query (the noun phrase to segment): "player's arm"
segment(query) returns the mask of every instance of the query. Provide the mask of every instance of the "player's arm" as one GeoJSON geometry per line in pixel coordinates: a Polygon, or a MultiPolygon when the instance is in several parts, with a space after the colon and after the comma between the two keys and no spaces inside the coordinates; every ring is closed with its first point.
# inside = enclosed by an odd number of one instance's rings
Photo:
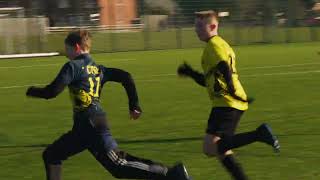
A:
{"type": "Polygon", "coordinates": [[[33,86],[28,88],[26,95],[30,97],[41,98],[46,99],[50,99],[54,98],[62,92],[69,83],[71,83],[71,82],[73,78],[73,70],[70,64],[68,63],[66,64],[65,64],[57,76],[50,84],[44,87],[35,87],[33,86]]]}
{"type": "Polygon", "coordinates": [[[103,83],[110,81],[121,83],[125,90],[127,94],[129,102],[129,106],[130,114],[132,119],[137,119],[141,115],[142,111],[140,107],[139,102],[138,96],[135,84],[133,79],[131,75],[127,72],[123,70],[114,68],[110,68],[102,67],[104,75],[104,78],[103,83]]]}
{"type": "Polygon", "coordinates": [[[185,63],[179,66],[177,71],[178,75],[183,76],[187,76],[192,78],[195,82],[201,86],[206,86],[205,81],[205,79],[204,74],[201,73],[194,70],[193,69],[189,64],[185,63]]]}
{"type": "Polygon", "coordinates": [[[222,74],[225,80],[227,85],[228,91],[232,97],[233,96],[236,99],[241,101],[246,102],[250,101],[251,103],[251,97],[248,101],[248,99],[244,99],[240,97],[235,94],[235,89],[234,84],[232,78],[232,70],[229,65],[226,61],[220,61],[217,66],[217,70],[222,74]]]}

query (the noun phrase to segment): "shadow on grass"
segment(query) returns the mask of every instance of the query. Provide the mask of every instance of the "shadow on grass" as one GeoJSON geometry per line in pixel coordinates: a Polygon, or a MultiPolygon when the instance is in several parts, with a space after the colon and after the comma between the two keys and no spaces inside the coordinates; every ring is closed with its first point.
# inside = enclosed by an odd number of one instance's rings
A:
{"type": "MultiPolygon", "coordinates": [[[[151,138],[147,139],[131,140],[117,139],[117,142],[120,144],[149,144],[166,143],[170,143],[185,142],[201,140],[203,138],[197,137],[187,137],[183,138],[169,138],[159,139],[161,138],[155,139],[157,138],[153,139],[151,138]]],[[[4,149],[19,148],[43,148],[48,146],[50,144],[33,144],[31,145],[8,145],[0,146],[0,149],[4,149]]]]}
{"type": "MultiPolygon", "coordinates": [[[[14,145],[0,146],[0,157],[5,157],[23,154],[28,153],[34,153],[32,152],[40,153],[44,148],[48,146],[48,144],[32,144],[30,145],[14,145]],[[1,154],[1,150],[4,150],[4,154],[1,154]],[[8,150],[11,151],[12,152],[8,152],[8,150]]],[[[185,137],[183,138],[154,138],[135,140],[130,140],[118,139],[118,144],[148,144],[175,143],[184,142],[201,141],[203,137],[185,137]]],[[[159,148],[155,148],[136,146],[138,147],[126,147],[125,150],[133,151],[134,150],[145,150],[153,152],[161,152],[165,151],[171,153],[175,156],[178,154],[197,154],[202,155],[201,148],[196,148],[199,150],[189,149],[180,149],[182,150],[174,149],[168,149],[163,146],[159,146],[159,148]]],[[[235,152],[241,156],[247,157],[251,156],[261,158],[268,157],[272,157],[279,156],[279,158],[290,158],[301,159],[310,158],[314,159],[314,156],[308,156],[306,155],[302,156],[292,155],[285,153],[276,154],[274,153],[263,154],[258,152],[249,152],[251,153],[243,152],[235,152]]],[[[281,142],[281,138],[286,138],[300,136],[320,136],[320,133],[298,133],[296,134],[282,134],[278,135],[281,142]]]]}
{"type": "MultiPolygon", "coordinates": [[[[146,144],[173,143],[187,142],[196,141],[202,141],[203,137],[183,137],[179,138],[156,138],[138,139],[134,140],[126,139],[117,139],[117,142],[120,144],[146,144]]],[[[0,149],[22,148],[43,148],[48,146],[50,144],[33,144],[29,145],[6,145],[0,146],[0,149]]],[[[320,133],[297,133],[295,134],[279,134],[277,135],[281,140],[282,136],[284,138],[298,136],[320,136],[320,133]]]]}

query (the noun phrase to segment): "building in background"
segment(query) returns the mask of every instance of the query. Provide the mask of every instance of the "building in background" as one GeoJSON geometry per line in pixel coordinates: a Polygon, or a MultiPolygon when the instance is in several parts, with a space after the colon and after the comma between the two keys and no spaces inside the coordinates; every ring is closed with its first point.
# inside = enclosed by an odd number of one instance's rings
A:
{"type": "MultiPolygon", "coordinates": [[[[162,27],[187,27],[193,24],[193,12],[206,9],[213,9],[218,11],[227,12],[231,15],[226,18],[222,21],[232,24],[236,23],[246,25],[271,25],[278,21],[284,22],[284,26],[303,26],[311,23],[306,23],[305,19],[318,19],[318,10],[311,9],[319,0],[271,0],[267,1],[259,0],[213,0],[200,0],[196,1],[188,0],[0,0],[0,7],[24,7],[24,13],[27,17],[44,16],[48,18],[50,26],[85,26],[89,25],[118,26],[127,26],[136,23],[140,23],[137,19],[141,18],[141,24],[149,24],[144,22],[145,16],[167,16],[166,20],[161,20],[162,27]]],[[[0,12],[0,17],[4,17],[0,12]]]]}
{"type": "Polygon", "coordinates": [[[51,26],[81,26],[92,25],[117,26],[130,25],[137,17],[137,0],[0,0],[0,7],[25,7],[25,15],[29,17],[40,16],[44,16],[48,17],[51,26]]]}
{"type": "Polygon", "coordinates": [[[125,25],[130,25],[137,17],[137,1],[135,0],[96,0],[98,1],[98,5],[100,8],[100,24],[103,25],[120,25],[118,26],[125,25]]]}

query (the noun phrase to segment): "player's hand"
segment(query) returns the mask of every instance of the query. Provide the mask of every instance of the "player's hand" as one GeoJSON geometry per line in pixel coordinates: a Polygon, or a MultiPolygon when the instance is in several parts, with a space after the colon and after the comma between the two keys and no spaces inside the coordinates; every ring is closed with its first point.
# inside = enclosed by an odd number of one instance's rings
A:
{"type": "Polygon", "coordinates": [[[256,100],[252,97],[247,97],[247,99],[244,99],[236,95],[234,91],[233,93],[230,93],[233,98],[234,96],[234,98],[243,102],[248,102],[246,103],[251,104],[256,100]]]}
{"type": "Polygon", "coordinates": [[[136,105],[130,108],[130,119],[135,120],[139,118],[141,116],[142,112],[142,111],[139,105],[136,105]]]}
{"type": "Polygon", "coordinates": [[[247,100],[248,103],[251,104],[255,101],[255,98],[251,97],[248,97],[247,100]]]}
{"type": "Polygon", "coordinates": [[[179,66],[177,70],[178,75],[182,77],[185,77],[190,75],[193,71],[192,67],[188,64],[185,62],[179,66]]]}
{"type": "Polygon", "coordinates": [[[254,98],[250,97],[249,97],[245,100],[237,96],[235,98],[243,102],[248,102],[246,103],[251,104],[256,100],[254,98]]]}
{"type": "Polygon", "coordinates": [[[136,107],[138,108],[134,108],[133,110],[130,110],[130,119],[135,120],[136,120],[141,116],[142,112],[141,108],[140,107],[136,107]]]}

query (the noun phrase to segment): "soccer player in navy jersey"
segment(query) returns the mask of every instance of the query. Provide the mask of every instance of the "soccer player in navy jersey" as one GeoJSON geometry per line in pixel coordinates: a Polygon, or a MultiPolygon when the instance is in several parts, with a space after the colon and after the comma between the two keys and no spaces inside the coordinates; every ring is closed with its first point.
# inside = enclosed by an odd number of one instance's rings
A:
{"type": "Polygon", "coordinates": [[[164,180],[188,180],[189,178],[186,169],[182,163],[177,164],[171,168],[155,162],[133,156],[119,149],[109,130],[107,117],[105,112],[100,105],[100,96],[103,86],[110,81],[121,83],[125,89],[129,100],[129,111],[132,119],[138,119],[141,115],[142,111],[139,105],[138,97],[134,81],[128,72],[118,69],[105,67],[95,63],[89,54],[91,46],[91,36],[89,32],[85,30],[72,32],[65,38],[65,48],[67,56],[69,60],[62,68],[56,78],[48,85],[43,88],[35,87],[28,88],[26,95],[32,97],[47,99],[55,98],[58,95],[68,86],[73,105],[73,118],[74,124],[72,130],[64,134],[45,149],[43,153],[43,159],[45,164],[47,180],[61,180],[61,168],[62,162],[68,158],[85,150],[89,150],[96,160],[116,178],[125,179],[141,179],[164,180]]]}

